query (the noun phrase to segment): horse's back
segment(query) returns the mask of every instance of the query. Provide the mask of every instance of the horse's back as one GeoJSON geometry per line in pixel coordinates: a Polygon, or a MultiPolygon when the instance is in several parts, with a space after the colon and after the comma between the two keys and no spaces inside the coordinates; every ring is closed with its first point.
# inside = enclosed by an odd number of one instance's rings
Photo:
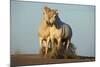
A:
{"type": "Polygon", "coordinates": [[[72,36],[72,30],[70,26],[71,25],[69,25],[65,23],[64,22],[62,26],[63,30],[63,34],[64,32],[63,37],[67,38],[65,37],[71,38],[72,36]]]}

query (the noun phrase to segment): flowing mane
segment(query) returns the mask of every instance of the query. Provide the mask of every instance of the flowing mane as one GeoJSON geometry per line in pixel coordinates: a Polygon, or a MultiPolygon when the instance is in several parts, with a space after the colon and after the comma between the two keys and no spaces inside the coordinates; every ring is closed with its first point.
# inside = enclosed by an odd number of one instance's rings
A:
{"type": "Polygon", "coordinates": [[[56,20],[55,21],[56,23],[55,24],[57,28],[59,28],[65,23],[63,23],[58,15],[56,15],[56,20]]]}

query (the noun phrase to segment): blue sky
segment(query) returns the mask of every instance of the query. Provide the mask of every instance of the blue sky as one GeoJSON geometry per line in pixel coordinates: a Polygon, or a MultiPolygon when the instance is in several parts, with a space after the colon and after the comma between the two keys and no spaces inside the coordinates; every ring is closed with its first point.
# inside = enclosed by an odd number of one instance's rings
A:
{"type": "Polygon", "coordinates": [[[57,9],[59,13],[59,17],[60,17],[62,21],[70,25],[72,29],[73,32],[72,41],[77,49],[76,51],[78,55],[87,56],[95,56],[95,35],[94,37],[95,33],[95,6],[79,5],[62,4],[58,4],[44,3],[29,2],[11,1],[11,53],[14,54],[15,52],[19,52],[25,54],[31,54],[38,53],[39,51],[39,45],[38,34],[37,36],[38,29],[41,19],[42,14],[42,10],[44,6],[48,6],[48,7],[57,9]]]}

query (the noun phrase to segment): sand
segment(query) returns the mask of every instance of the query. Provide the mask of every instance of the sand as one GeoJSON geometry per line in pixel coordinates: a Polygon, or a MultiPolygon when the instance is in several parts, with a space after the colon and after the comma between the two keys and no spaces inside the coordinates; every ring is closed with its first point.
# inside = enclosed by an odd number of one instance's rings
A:
{"type": "Polygon", "coordinates": [[[77,56],[76,58],[70,59],[72,58],[68,59],[52,59],[43,57],[38,54],[30,55],[32,54],[28,55],[30,54],[26,55],[24,54],[22,55],[11,55],[11,67],[20,66],[34,65],[47,64],[54,64],[63,63],[67,63],[80,62],[86,62],[95,61],[95,57],[89,57],[77,56]]]}

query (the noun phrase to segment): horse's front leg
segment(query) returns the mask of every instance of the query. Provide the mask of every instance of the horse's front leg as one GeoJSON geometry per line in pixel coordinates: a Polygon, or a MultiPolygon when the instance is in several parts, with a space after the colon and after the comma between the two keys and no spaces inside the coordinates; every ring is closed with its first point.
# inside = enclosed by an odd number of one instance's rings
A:
{"type": "Polygon", "coordinates": [[[39,38],[40,48],[40,54],[44,55],[43,52],[43,38],[39,38]]]}
{"type": "Polygon", "coordinates": [[[42,40],[43,42],[42,38],[39,38],[40,48],[42,48],[42,40]]]}
{"type": "Polygon", "coordinates": [[[46,57],[48,52],[48,47],[50,39],[50,37],[48,37],[46,43],[45,54],[46,57]]]}
{"type": "Polygon", "coordinates": [[[59,49],[61,45],[61,38],[59,38],[58,41],[57,49],[59,49]]]}

